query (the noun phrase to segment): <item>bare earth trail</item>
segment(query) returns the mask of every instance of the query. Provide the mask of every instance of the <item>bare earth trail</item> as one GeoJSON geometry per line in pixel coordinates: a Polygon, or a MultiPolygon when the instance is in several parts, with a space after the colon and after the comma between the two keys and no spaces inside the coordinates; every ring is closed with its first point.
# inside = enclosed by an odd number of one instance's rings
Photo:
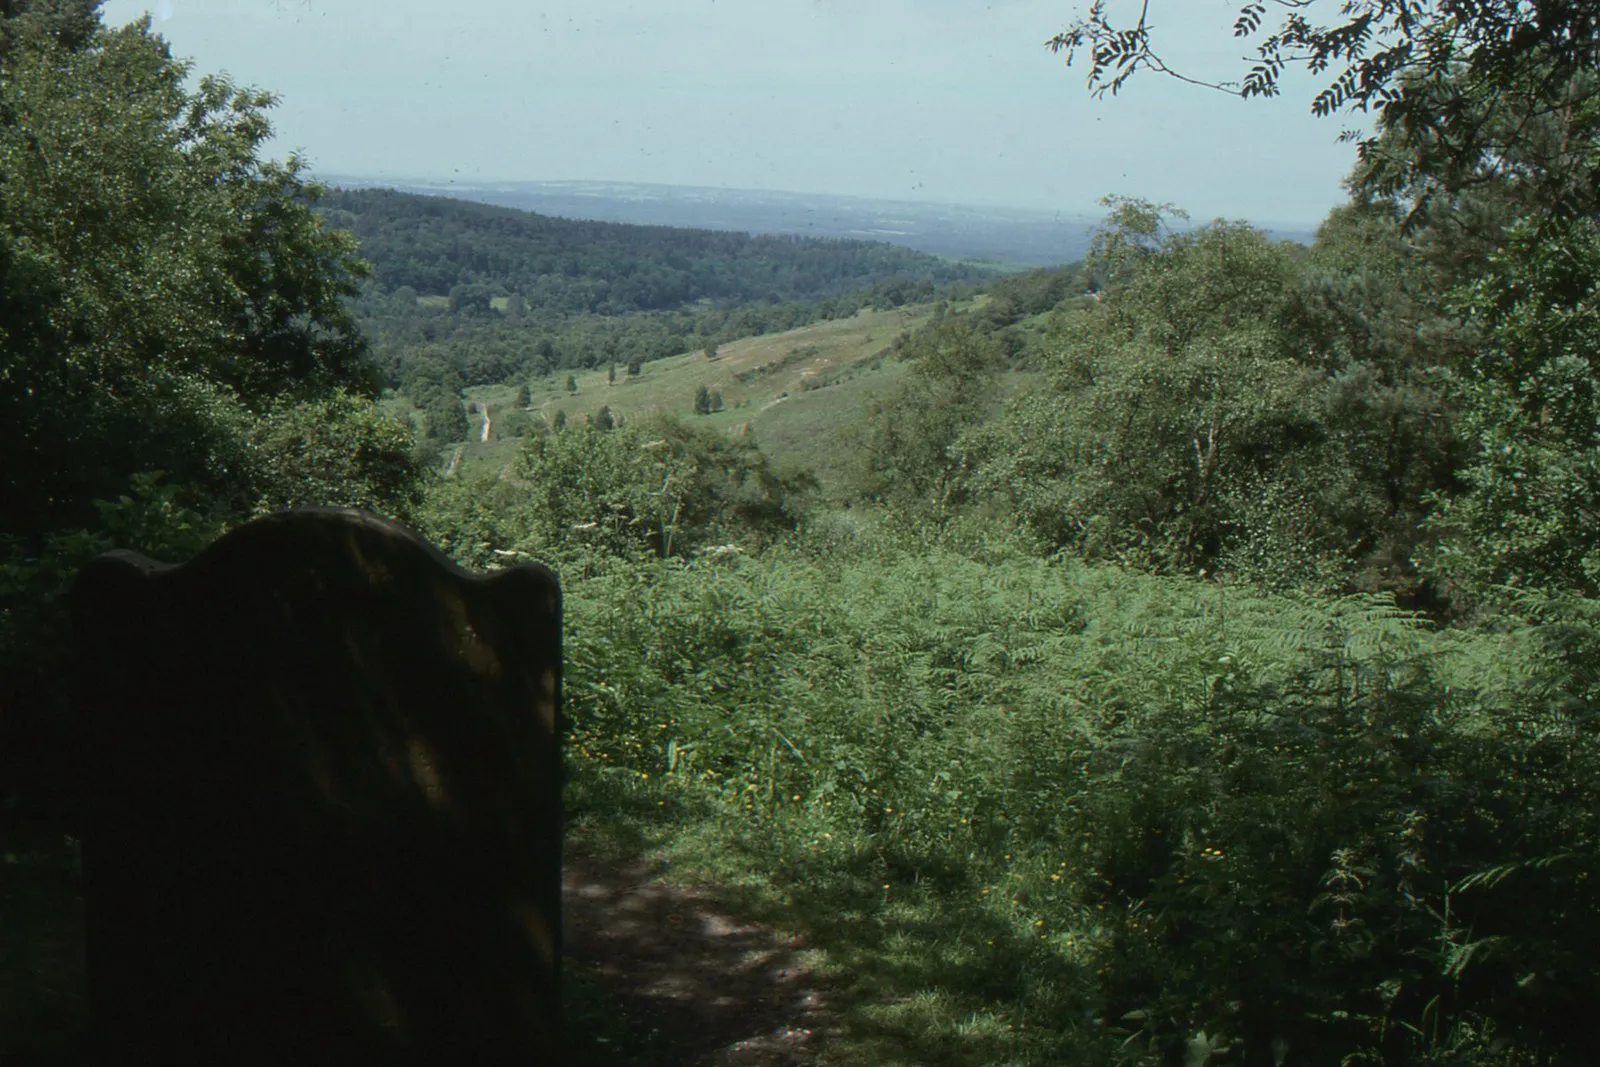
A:
{"type": "Polygon", "coordinates": [[[740,921],[721,910],[710,891],[662,885],[642,862],[600,862],[568,852],[564,865],[565,953],[597,974],[627,1015],[635,1030],[647,1036],[648,1058],[633,1061],[643,1067],[785,1067],[816,1062],[835,1021],[820,981],[802,961],[803,938],[740,921]]]}
{"type": "MultiPolygon", "coordinates": [[[[564,858],[565,953],[579,972],[605,989],[611,1010],[625,1023],[630,1047],[590,1046],[599,1057],[576,1057],[574,1063],[636,1067],[799,1067],[821,1063],[837,1017],[823,982],[805,965],[803,939],[737,919],[719,905],[712,890],[664,886],[643,862],[598,860],[569,851],[564,858]]],[[[24,856],[1,857],[0,910],[6,932],[26,931],[20,938],[0,937],[0,1063],[31,1062],[78,1066],[77,1054],[30,1056],[21,1052],[63,1034],[71,1047],[81,1033],[86,992],[83,898],[76,884],[68,887],[52,867],[34,872],[24,856]]],[[[575,1049],[587,1034],[572,1031],[568,1036],[575,1049]]]]}

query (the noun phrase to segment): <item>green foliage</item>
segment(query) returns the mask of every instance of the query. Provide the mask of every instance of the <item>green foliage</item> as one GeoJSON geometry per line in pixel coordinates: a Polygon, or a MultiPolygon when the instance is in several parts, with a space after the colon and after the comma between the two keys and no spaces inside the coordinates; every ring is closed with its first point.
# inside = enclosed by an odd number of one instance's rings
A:
{"type": "Polygon", "coordinates": [[[796,524],[797,495],[805,484],[780,478],[750,439],[730,440],[718,434],[692,429],[669,419],[642,420],[606,432],[597,417],[595,426],[527,439],[517,467],[516,477],[532,489],[527,501],[528,535],[505,544],[506,548],[544,551],[546,546],[574,543],[596,545],[626,556],[642,549],[662,556],[687,555],[714,543],[739,542],[757,546],[796,524]]]}
{"type": "Polygon", "coordinates": [[[370,402],[340,390],[327,397],[299,403],[278,405],[250,430],[250,479],[258,494],[251,510],[257,515],[304,506],[333,506],[363,509],[408,522],[421,498],[423,471],[416,457],[415,443],[409,425],[376,409],[370,402]]]}
{"type": "Polygon", "coordinates": [[[517,561],[520,555],[512,546],[526,543],[532,523],[527,491],[509,481],[485,475],[430,479],[414,520],[416,530],[462,566],[476,570],[495,569],[517,561]]]}
{"type": "Polygon", "coordinates": [[[400,390],[417,407],[426,408],[431,401],[440,396],[453,399],[461,399],[466,382],[459,368],[454,365],[437,350],[424,348],[409,356],[401,365],[400,390]]]}
{"type": "Polygon", "coordinates": [[[1292,541],[1316,529],[1273,530],[1247,523],[1297,517],[1276,506],[1250,517],[1239,510],[1247,501],[1340,491],[1309,453],[1323,435],[1315,405],[1316,376],[1293,357],[1291,307],[1299,268],[1296,253],[1245,227],[1220,225],[1167,240],[1159,253],[1148,253],[1138,274],[1093,308],[1069,314],[1060,324],[1061,348],[1050,389],[1018,398],[1002,421],[969,437],[961,447],[973,491],[1005,498],[1035,534],[1053,545],[1188,569],[1211,567],[1244,536],[1292,541]]]}
{"type": "Polygon", "coordinates": [[[86,48],[100,27],[99,10],[104,0],[9,0],[0,19],[0,61],[8,59],[13,48],[32,42],[49,40],[64,51],[77,52],[86,48]]]}
{"type": "Polygon", "coordinates": [[[447,306],[449,314],[457,316],[486,316],[493,312],[492,301],[495,294],[490,286],[482,284],[467,285],[458,283],[450,288],[447,306]]]}
{"type": "Polygon", "coordinates": [[[458,442],[465,439],[469,432],[469,422],[462,401],[457,398],[441,394],[434,394],[426,402],[423,408],[425,438],[433,442],[440,443],[458,442]]]}
{"type": "Polygon", "coordinates": [[[988,299],[979,314],[999,325],[1009,325],[1023,318],[1051,311],[1069,299],[1079,296],[1087,283],[1082,265],[1034,270],[997,280],[985,289],[988,299]]]}
{"type": "Polygon", "coordinates": [[[633,373],[647,361],[699,350],[715,359],[718,343],[851,316],[865,308],[890,307],[965,290],[965,281],[987,279],[993,272],[877,243],[804,240],[575,222],[458,201],[370,192],[337,194],[322,217],[358,236],[377,273],[352,305],[388,386],[403,384],[408,361],[421,354],[445,359],[469,385],[499,384],[514,376],[621,363],[633,373]]]}
{"type": "Polygon", "coordinates": [[[92,501],[98,520],[88,528],[50,532],[33,538],[0,534],[0,722],[0,792],[6,796],[6,823],[35,821],[52,828],[81,833],[81,813],[71,761],[75,740],[62,679],[71,676],[70,625],[65,598],[79,569],[96,556],[115,547],[140,551],[162,561],[183,562],[225,530],[215,518],[189,507],[186,487],[170,483],[162,471],[133,474],[118,497],[92,501]]]}
{"type": "Polygon", "coordinates": [[[962,433],[986,417],[995,397],[995,376],[1005,362],[998,344],[958,316],[942,317],[896,344],[896,354],[913,365],[909,381],[892,395],[873,405],[858,454],[862,469],[857,478],[856,493],[870,500],[891,501],[903,508],[928,504],[945,511],[954,503],[956,460],[950,451],[962,433]]]}
{"type": "Polygon", "coordinates": [[[403,515],[417,491],[407,432],[372,408],[378,380],[346,304],[365,272],[351,236],[325,229],[312,207],[323,191],[303,180],[300,160],[263,161],[272,96],[208,76],[193,80],[144,20],[113,31],[100,26],[95,2],[8,3],[0,27],[0,451],[0,695],[0,785],[8,812],[43,804],[58,820],[74,818],[64,794],[71,734],[62,679],[69,676],[64,593],[81,563],[110,547],[140,549],[175,563],[257,509],[301,503],[351,503],[403,515]]]}
{"type": "Polygon", "coordinates": [[[1461,409],[1460,431],[1477,449],[1461,473],[1465,491],[1447,498],[1435,523],[1443,539],[1431,561],[1441,575],[1481,597],[1499,586],[1570,590],[1593,596],[1600,592],[1600,549],[1595,520],[1600,511],[1600,380],[1594,358],[1600,347],[1600,317],[1593,306],[1594,281],[1600,269],[1600,230],[1591,219],[1565,224],[1523,221],[1487,263],[1482,277],[1459,292],[1459,308],[1483,333],[1482,347],[1446,380],[1461,409]]]}
{"type": "Polygon", "coordinates": [[[1110,284],[1124,283],[1135,274],[1143,261],[1158,252],[1174,232],[1167,219],[1189,220],[1187,213],[1172,204],[1156,204],[1143,199],[1109,194],[1099,201],[1107,210],[1107,220],[1094,234],[1086,264],[1092,274],[1102,277],[1110,284]]]}
{"type": "Polygon", "coordinates": [[[361,272],[350,237],[323,230],[309,206],[319,191],[301,181],[299,161],[263,162],[257,152],[271,131],[264,114],[273,98],[208,76],[186,92],[186,66],[172,60],[142,23],[114,31],[99,30],[75,52],[25,29],[14,37],[0,88],[0,107],[9,117],[0,128],[0,282],[5,292],[0,359],[0,446],[9,458],[0,490],[0,524],[10,530],[54,528],[91,521],[90,498],[119,492],[132,472],[160,468],[179,480],[221,488],[231,475],[205,459],[211,407],[236,402],[256,411],[282,397],[305,399],[339,385],[374,391],[363,343],[342,303],[361,272]]]}
{"type": "Polygon", "coordinates": [[[1308,1063],[1583,1063],[1590,1040],[1572,1006],[1600,994],[1589,959],[1600,931],[1595,892],[1597,758],[1588,709],[1569,702],[1593,689],[1594,612],[1551,607],[1544,624],[1500,637],[1437,633],[1384,598],[1270,599],[1237,588],[988,551],[970,555],[867,538],[806,552],[705,556],[690,564],[592,563],[568,598],[570,747],[578,809],[654,811],[677,859],[762,885],[819,949],[848,962],[860,995],[849,1030],[869,1033],[898,1004],[897,1047],[913,1062],[1180,1063],[1201,1032],[1217,1057],[1308,1063]],[[976,1019],[994,1017],[1012,1044],[998,1046],[976,1019]],[[1549,622],[1566,617],[1566,637],[1551,644],[1549,622]]]}
{"type": "Polygon", "coordinates": [[[1048,369],[1047,385],[1017,394],[1001,418],[966,430],[951,448],[961,494],[989,508],[1017,515],[1040,544],[1162,568],[1226,572],[1281,588],[1362,588],[1422,596],[1412,557],[1432,494],[1452,485],[1456,455],[1447,403],[1430,383],[1429,372],[1460,357],[1469,339],[1440,305],[1449,282],[1406,243],[1392,208],[1357,204],[1333,213],[1310,253],[1241,224],[1222,223],[1162,238],[1164,208],[1108,197],[1115,210],[1085,269],[1108,284],[1097,300],[1065,300],[1047,315],[1029,360],[1048,369]]]}
{"type": "MultiPolygon", "coordinates": [[[[1351,181],[1365,196],[1331,214],[1312,249],[1291,248],[1237,223],[1171,233],[1170,207],[1117,196],[1086,265],[1010,278],[968,315],[949,310],[893,345],[906,379],[864,425],[854,507],[806,515],[807,479],[778,475],[752,440],[601,407],[586,428],[556,410],[546,435],[513,410],[493,425],[522,440],[516,461],[489,476],[424,477],[410,426],[378,413],[355,309],[433,443],[468,437],[465,388],[566,369],[642,362],[858,309],[929,299],[959,271],[878,246],[609,227],[387,193],[341,193],[316,209],[297,165],[259,161],[270,97],[187,75],[143,25],[107,33],[88,2],[16,2],[0,27],[0,696],[0,771],[7,809],[73,828],[64,595],[82,562],[115,545],[178,562],[248,515],[303,504],[350,504],[405,518],[463,565],[487,570],[538,557],[561,570],[565,594],[571,812],[586,833],[645,828],[677,870],[721,882],[804,932],[841,979],[845,1063],[1582,1065],[1593,1058],[1587,1009],[1600,998],[1599,594],[1600,404],[1593,294],[1600,263],[1592,71],[1569,68],[1594,34],[1559,35],[1566,9],[1503,41],[1489,34],[1508,6],[1422,5],[1400,37],[1431,46],[1458,32],[1460,70],[1414,82],[1402,70],[1446,54],[1361,51],[1395,4],[1344,37],[1290,15],[1273,48],[1298,44],[1374,76],[1336,82],[1319,107],[1381,102],[1380,138],[1351,181]],[[1458,601],[1501,609],[1490,627],[1438,631],[1376,589],[1420,600],[1412,556],[1458,601]],[[377,260],[378,281],[362,288],[352,239],[317,220],[349,228],[377,260]]],[[[1105,85],[1152,58],[1142,34],[1112,39],[1098,3],[1081,33],[1105,85]]],[[[817,353],[798,348],[734,375],[739,387],[817,353]]],[[[721,392],[700,386],[695,412],[721,411],[721,392]]],[[[1280,69],[1269,62],[1246,89],[1271,92],[1280,69]]]]}
{"type": "Polygon", "coordinates": [[[475,307],[487,314],[489,287],[502,286],[521,294],[529,307],[563,312],[620,315],[635,311],[684,307],[702,299],[736,302],[777,302],[838,296],[890,279],[928,284],[987,277],[991,272],[879,242],[805,239],[561,219],[470,202],[384,190],[351,190],[334,193],[325,203],[328,216],[360,238],[362,252],[376,267],[378,283],[386,290],[408,285],[420,293],[451,294],[451,314],[475,307]]]}

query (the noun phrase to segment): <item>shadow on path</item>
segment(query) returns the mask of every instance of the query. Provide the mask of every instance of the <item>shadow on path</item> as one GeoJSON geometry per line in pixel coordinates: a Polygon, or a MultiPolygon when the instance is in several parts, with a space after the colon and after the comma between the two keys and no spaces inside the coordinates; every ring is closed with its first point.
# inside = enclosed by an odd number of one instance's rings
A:
{"type": "Polygon", "coordinates": [[[600,977],[643,1040],[644,1058],[631,1060],[643,1067],[781,1067],[816,1062],[833,1020],[821,984],[802,959],[803,939],[761,926],[743,923],[723,912],[709,892],[660,884],[646,864],[603,862],[570,853],[565,857],[564,904],[568,957],[600,977]]]}

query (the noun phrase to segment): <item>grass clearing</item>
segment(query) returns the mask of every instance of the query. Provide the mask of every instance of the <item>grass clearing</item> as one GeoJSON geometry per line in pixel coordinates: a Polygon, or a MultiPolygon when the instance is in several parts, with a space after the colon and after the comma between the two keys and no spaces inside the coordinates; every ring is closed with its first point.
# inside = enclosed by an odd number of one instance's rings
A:
{"type": "MultiPolygon", "coordinates": [[[[900,332],[914,330],[932,318],[932,305],[880,311],[863,311],[854,316],[722,345],[712,361],[700,351],[648,362],[637,377],[619,365],[611,382],[609,368],[563,372],[529,381],[530,406],[523,412],[512,406],[521,381],[465,389],[467,400],[490,412],[489,441],[479,440],[482,414],[469,414],[469,439],[441,449],[441,470],[459,445],[463,445],[461,472],[504,472],[519,450],[518,428],[548,428],[562,412],[570,424],[580,424],[606,406],[624,422],[660,412],[733,434],[749,432],[781,469],[814,471],[825,488],[835,485],[848,465],[848,452],[839,443],[862,422],[873,401],[885,395],[908,369],[887,353],[900,332]],[[723,397],[723,410],[706,416],[694,415],[695,396],[702,385],[723,397]],[[569,374],[575,380],[576,392],[566,389],[569,374]]],[[[391,410],[410,414],[418,427],[421,423],[405,399],[390,395],[384,403],[391,410]]]]}

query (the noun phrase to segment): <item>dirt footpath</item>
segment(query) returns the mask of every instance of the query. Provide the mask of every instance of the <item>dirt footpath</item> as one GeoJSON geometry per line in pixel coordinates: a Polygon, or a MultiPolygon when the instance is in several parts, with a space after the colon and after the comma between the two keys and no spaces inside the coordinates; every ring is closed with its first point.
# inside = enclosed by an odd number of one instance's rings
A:
{"type": "Polygon", "coordinates": [[[680,889],[658,883],[644,864],[606,864],[569,854],[564,863],[564,905],[568,956],[596,972],[647,1041],[649,1052],[640,1067],[782,1067],[816,1063],[833,1021],[821,985],[799,957],[805,947],[800,937],[741,922],[724,912],[707,891],[680,889]]]}

